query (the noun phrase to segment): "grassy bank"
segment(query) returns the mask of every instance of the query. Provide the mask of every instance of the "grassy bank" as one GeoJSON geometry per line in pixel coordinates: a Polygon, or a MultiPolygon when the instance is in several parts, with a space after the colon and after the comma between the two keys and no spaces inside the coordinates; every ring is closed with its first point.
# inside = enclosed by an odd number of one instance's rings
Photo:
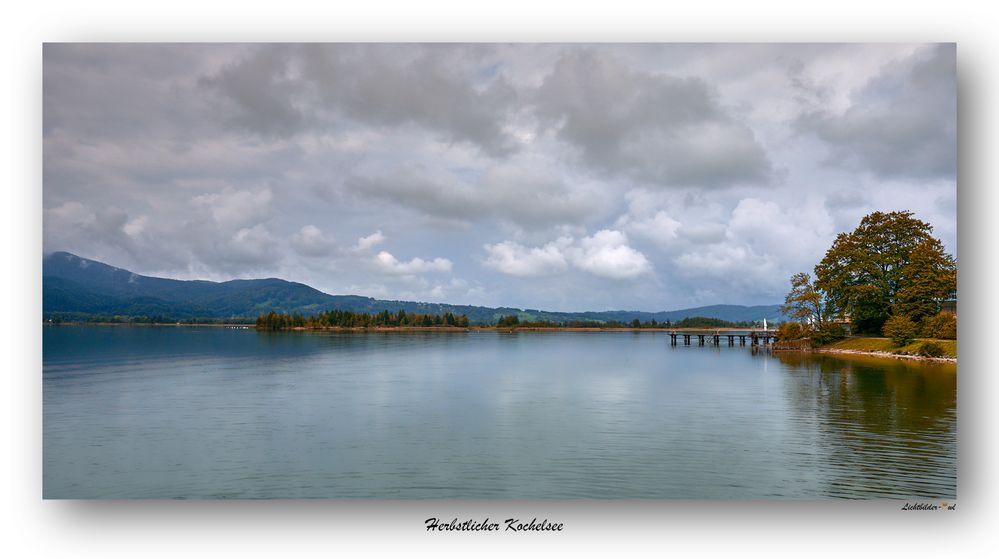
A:
{"type": "Polygon", "coordinates": [[[895,347],[889,338],[873,337],[851,337],[822,347],[822,349],[847,350],[857,351],[917,355],[922,343],[932,341],[939,345],[944,351],[942,357],[957,358],[957,341],[941,339],[918,339],[907,345],[900,347],[895,347]]]}

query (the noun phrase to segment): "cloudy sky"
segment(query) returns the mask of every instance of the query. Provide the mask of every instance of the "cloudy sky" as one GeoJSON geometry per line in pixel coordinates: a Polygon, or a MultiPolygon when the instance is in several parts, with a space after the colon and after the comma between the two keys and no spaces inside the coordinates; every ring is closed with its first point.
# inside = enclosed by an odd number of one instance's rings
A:
{"type": "Polygon", "coordinates": [[[43,54],[44,251],[64,250],[145,274],[187,279],[283,277],[335,294],[556,310],[663,310],[718,303],[767,304],[782,301],[792,273],[811,270],[838,232],[852,230],[871,210],[910,210],[930,224],[952,254],[956,254],[956,53],[953,45],[143,45],[49,44],[43,54]]]}

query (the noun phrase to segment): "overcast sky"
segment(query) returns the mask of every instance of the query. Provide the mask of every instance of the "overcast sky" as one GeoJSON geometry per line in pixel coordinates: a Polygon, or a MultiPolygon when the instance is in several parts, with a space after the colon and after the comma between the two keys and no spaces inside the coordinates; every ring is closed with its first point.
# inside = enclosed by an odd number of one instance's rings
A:
{"type": "Polygon", "coordinates": [[[782,301],[793,272],[811,271],[838,232],[850,231],[870,211],[910,210],[930,224],[952,254],[956,254],[956,82],[954,45],[55,45],[43,48],[44,251],[64,250],[144,274],[187,279],[274,277],[303,282],[332,294],[555,310],[664,310],[719,303],[768,304],[782,301]]]}

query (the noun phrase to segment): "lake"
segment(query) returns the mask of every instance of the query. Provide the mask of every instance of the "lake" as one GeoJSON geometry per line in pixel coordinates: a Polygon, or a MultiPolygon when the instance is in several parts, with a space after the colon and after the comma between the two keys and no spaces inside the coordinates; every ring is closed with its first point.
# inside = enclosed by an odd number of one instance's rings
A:
{"type": "Polygon", "coordinates": [[[952,499],[956,498],[957,420],[956,365],[805,354],[772,354],[747,347],[672,346],[663,332],[263,332],[217,328],[43,326],[43,493],[45,498],[152,498],[607,499],[820,499],[837,498],[952,499]]]}

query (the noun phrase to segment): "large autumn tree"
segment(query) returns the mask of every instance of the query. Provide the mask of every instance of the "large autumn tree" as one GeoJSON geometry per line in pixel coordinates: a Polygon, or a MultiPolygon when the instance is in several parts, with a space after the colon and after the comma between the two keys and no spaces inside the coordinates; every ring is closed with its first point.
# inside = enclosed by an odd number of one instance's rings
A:
{"type": "Polygon", "coordinates": [[[952,257],[943,252],[942,244],[931,236],[932,227],[906,211],[875,212],[864,217],[854,232],[839,234],[822,260],[815,268],[815,287],[824,294],[830,315],[849,315],[855,331],[879,332],[885,321],[896,312],[907,313],[918,308],[921,315],[935,312],[937,301],[953,291],[956,266],[952,257]],[[910,267],[914,257],[917,263],[910,267]]]}

